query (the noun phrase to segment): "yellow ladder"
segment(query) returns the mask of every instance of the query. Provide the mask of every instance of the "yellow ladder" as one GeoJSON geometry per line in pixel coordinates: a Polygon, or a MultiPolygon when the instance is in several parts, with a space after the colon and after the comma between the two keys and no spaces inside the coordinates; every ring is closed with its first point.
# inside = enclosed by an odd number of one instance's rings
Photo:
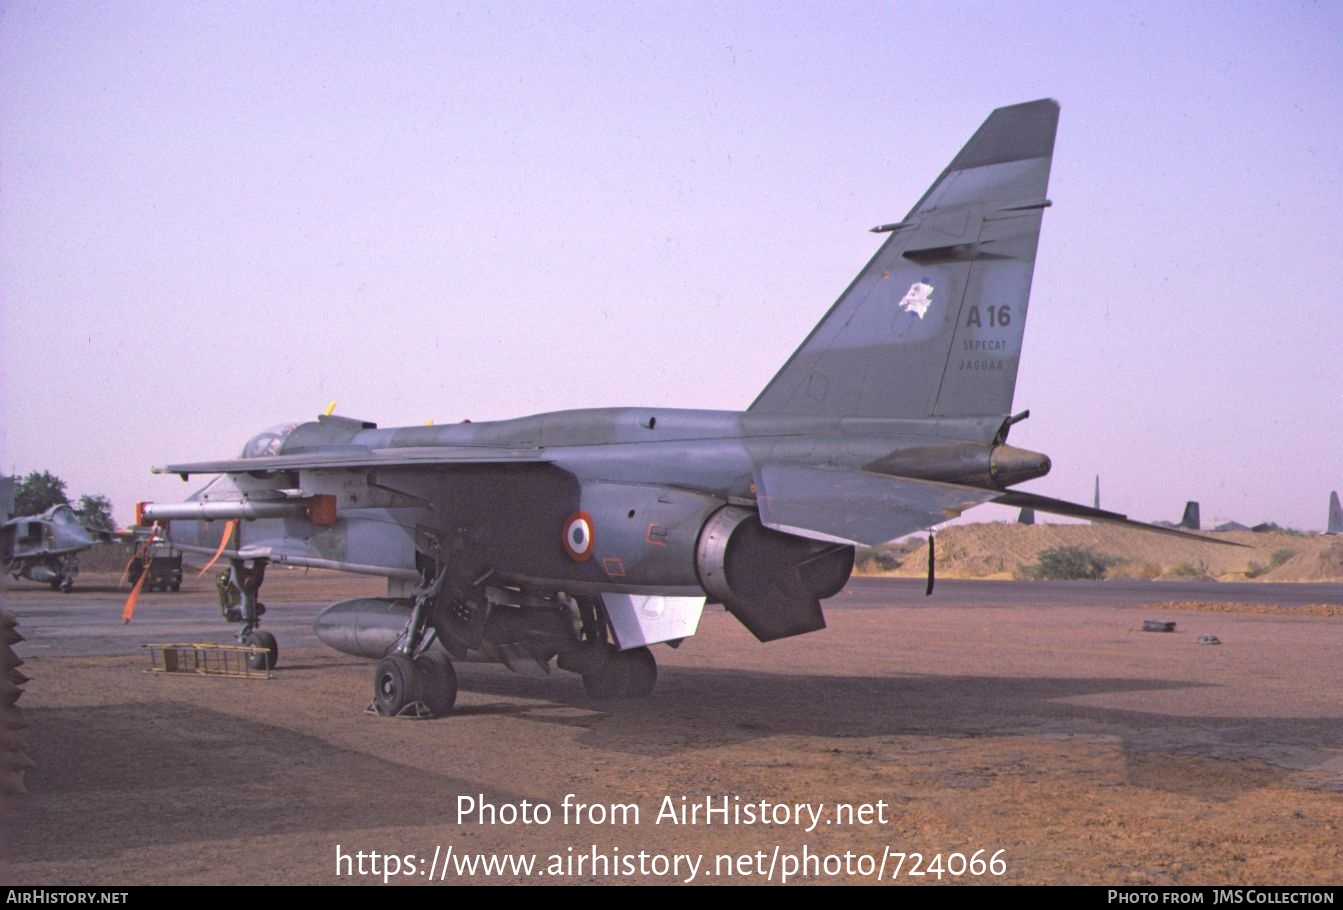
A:
{"type": "Polygon", "coordinates": [[[267,653],[265,648],[252,645],[201,643],[146,643],[142,647],[150,651],[151,665],[147,672],[174,673],[241,678],[269,679],[274,676],[268,669],[253,669],[249,664],[249,658],[267,653]]]}

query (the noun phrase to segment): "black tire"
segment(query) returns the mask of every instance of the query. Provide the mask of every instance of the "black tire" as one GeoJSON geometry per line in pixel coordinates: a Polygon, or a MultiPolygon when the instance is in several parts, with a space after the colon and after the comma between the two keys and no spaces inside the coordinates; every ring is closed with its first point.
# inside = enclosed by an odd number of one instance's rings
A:
{"type": "Polygon", "coordinates": [[[376,666],[374,675],[373,702],[380,714],[391,716],[397,715],[405,708],[420,700],[419,681],[414,666],[409,658],[403,654],[392,654],[380,660],[376,666]]]}
{"type": "Polygon", "coordinates": [[[624,697],[643,698],[650,696],[656,684],[657,674],[656,660],[648,647],[639,647],[620,653],[618,656],[624,659],[628,666],[628,679],[624,693],[624,697]]]}
{"type": "Polygon", "coordinates": [[[67,579],[59,583],[59,590],[63,593],[71,593],[74,586],[72,580],[67,579]]]}
{"type": "Polygon", "coordinates": [[[278,662],[278,645],[274,636],[268,632],[260,630],[252,630],[244,643],[265,649],[262,653],[248,655],[247,660],[248,668],[255,670],[272,670],[278,662]]]}
{"type": "Polygon", "coordinates": [[[630,685],[631,675],[631,665],[621,652],[612,651],[599,669],[595,672],[583,675],[584,686],[588,695],[595,699],[610,699],[624,696],[630,685]]]}
{"type": "Polygon", "coordinates": [[[414,667],[418,680],[423,701],[435,717],[447,716],[452,711],[458,691],[458,685],[455,670],[449,655],[446,651],[434,648],[420,655],[414,662],[414,667]]]}

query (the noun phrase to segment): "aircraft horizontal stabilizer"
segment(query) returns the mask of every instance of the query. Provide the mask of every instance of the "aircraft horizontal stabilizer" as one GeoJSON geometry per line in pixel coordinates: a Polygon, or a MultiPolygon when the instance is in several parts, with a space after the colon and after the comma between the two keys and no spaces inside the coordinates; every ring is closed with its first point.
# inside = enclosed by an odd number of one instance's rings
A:
{"type": "Polygon", "coordinates": [[[772,529],[818,540],[872,546],[945,522],[972,506],[994,499],[996,492],[966,486],[876,474],[863,471],[770,464],[758,468],[755,478],[761,522],[772,529]]]}
{"type": "Polygon", "coordinates": [[[1048,513],[1091,520],[1205,542],[1240,547],[1246,546],[1229,540],[1219,539],[1174,528],[1150,524],[1130,519],[1121,514],[1025,492],[1011,491],[990,498],[992,502],[1013,507],[1031,508],[1048,513]]]}

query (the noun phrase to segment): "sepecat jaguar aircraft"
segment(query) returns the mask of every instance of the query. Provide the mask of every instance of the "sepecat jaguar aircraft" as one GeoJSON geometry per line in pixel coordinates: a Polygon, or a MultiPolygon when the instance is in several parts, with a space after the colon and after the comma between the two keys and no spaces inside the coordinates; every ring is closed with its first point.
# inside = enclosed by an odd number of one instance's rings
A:
{"type": "Polygon", "coordinates": [[[175,547],[229,560],[230,617],[241,623],[239,639],[265,647],[261,662],[273,664],[279,649],[261,625],[259,591],[267,564],[313,566],[386,576],[388,595],[336,603],[316,620],[318,637],[338,650],[376,660],[372,699],[380,713],[448,712],[457,694],[453,661],[481,656],[522,672],[573,671],[594,697],[645,696],[654,688],[657,667],[649,646],[694,635],[705,603],[720,603],[763,642],[824,628],[822,601],[838,593],[851,576],[855,545],[872,545],[935,526],[983,502],[1135,525],[1122,515],[1009,489],[1050,471],[1048,457],[1007,444],[1009,430],[1029,412],[1012,413],[1013,397],[1058,118],[1056,102],[1041,100],[994,110],[903,220],[874,228],[886,241],[745,412],[629,407],[554,412],[501,421],[397,428],[331,415],[261,433],[234,459],[155,467],[160,473],[221,475],[186,502],[142,504],[140,521],[164,523],[175,547]]]}

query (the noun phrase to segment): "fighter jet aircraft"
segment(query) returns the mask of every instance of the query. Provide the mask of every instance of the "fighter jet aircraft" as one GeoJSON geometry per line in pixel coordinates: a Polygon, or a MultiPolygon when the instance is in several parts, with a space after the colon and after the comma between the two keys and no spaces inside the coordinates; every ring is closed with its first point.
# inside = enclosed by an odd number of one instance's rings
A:
{"type": "Polygon", "coordinates": [[[81,525],[74,511],[67,505],[55,505],[38,515],[14,517],[0,526],[0,553],[6,561],[6,571],[16,579],[23,578],[50,585],[52,590],[71,591],[79,570],[77,554],[98,542],[98,535],[81,525]]]}
{"type": "Polygon", "coordinates": [[[649,695],[657,666],[649,646],[693,636],[706,602],[721,604],[763,642],[824,628],[821,601],[838,593],[851,576],[855,545],[873,545],[938,525],[986,501],[1135,525],[1121,515],[1008,489],[1049,472],[1048,457],[1007,444],[1009,430],[1029,414],[1011,409],[1058,117],[1056,102],[1042,100],[995,110],[904,219],[871,229],[889,236],[807,338],[744,412],[628,407],[547,413],[505,421],[397,428],[331,415],[266,431],[247,443],[240,458],[156,467],[156,472],[222,475],[186,503],[141,505],[141,521],[169,522],[173,545],[230,560],[227,609],[241,624],[240,637],[276,654],[275,639],[260,629],[259,589],[268,563],[323,567],[387,576],[388,596],[335,603],[317,621],[318,636],[341,651],[376,659],[372,700],[380,712],[450,711],[457,691],[452,661],[480,655],[520,671],[572,670],[596,697],[649,695]]]}

